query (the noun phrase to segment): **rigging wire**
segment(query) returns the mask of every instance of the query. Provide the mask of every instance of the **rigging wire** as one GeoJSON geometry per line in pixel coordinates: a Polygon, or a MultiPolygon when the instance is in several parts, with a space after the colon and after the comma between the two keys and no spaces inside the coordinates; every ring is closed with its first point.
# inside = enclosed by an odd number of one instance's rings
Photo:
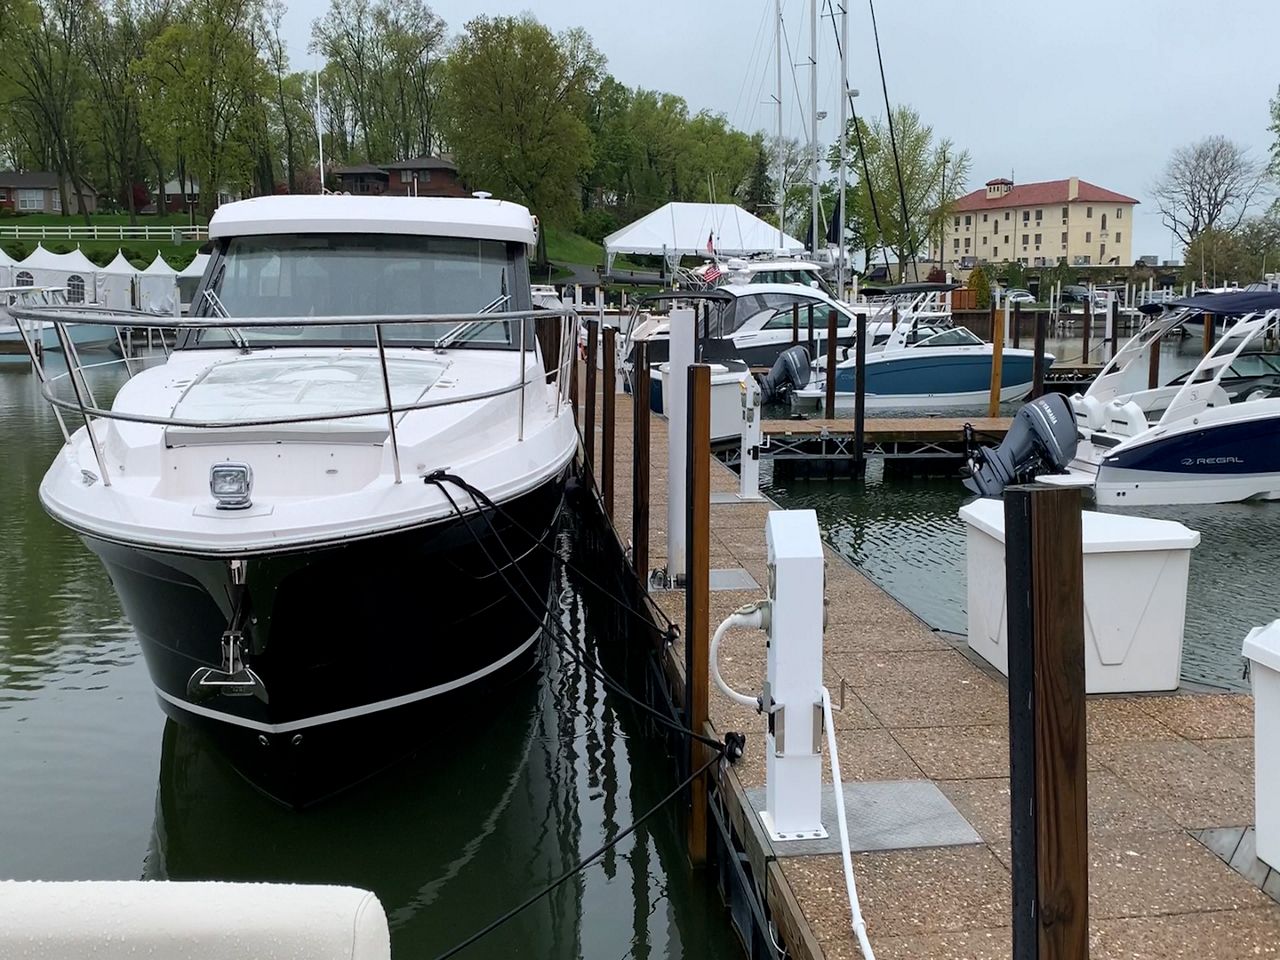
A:
{"type": "MultiPolygon", "coordinates": [[[[868,163],[862,131],[854,103],[854,98],[851,91],[846,91],[850,109],[850,115],[856,138],[858,155],[860,159],[878,241],[884,256],[884,264],[887,272],[889,269],[889,253],[885,239],[868,163]]],[[[844,55],[831,1],[827,0],[829,6],[832,10],[832,27],[835,38],[838,54],[844,55]]],[[[845,225],[841,224],[842,231],[845,225]]]]}
{"type": "MultiPolygon", "coordinates": [[[[868,0],[882,88],[885,104],[888,129],[898,184],[902,218],[903,239],[906,246],[910,248],[914,275],[919,280],[919,271],[915,248],[910,235],[910,227],[905,188],[897,144],[892,111],[888,94],[874,5],[874,0],[868,0]]],[[[905,280],[905,264],[900,264],[903,274],[902,279],[905,280]]]]}
{"type": "MultiPolygon", "coordinates": [[[[575,642],[544,602],[541,612],[534,607],[506,574],[504,566],[494,557],[474,529],[467,512],[462,509],[443,484],[451,483],[470,496],[479,515],[482,503],[496,511],[497,506],[485,493],[460,477],[443,471],[437,471],[423,477],[425,483],[437,485],[485,557],[508,589],[531,616],[542,619],[547,624],[553,637],[564,642],[564,648],[576,662],[622,698],[669,728],[704,745],[723,753],[725,749],[724,744],[689,728],[631,694],[622,683],[611,676],[594,659],[579,653],[575,642]]],[[[514,567],[528,589],[537,591],[529,578],[516,562],[514,555],[489,522],[494,541],[501,546],[509,561],[508,565],[514,567]]]]}
{"type": "MultiPolygon", "coordinates": [[[[751,53],[743,73],[743,79],[733,107],[729,114],[732,123],[740,126],[738,110],[742,103],[742,97],[747,90],[750,79],[756,73],[757,59],[761,49],[761,42],[771,0],[761,0],[762,11],[751,53]]],[[[759,74],[763,78],[765,71],[761,60],[759,74]]],[[[754,106],[751,113],[752,122],[755,115],[754,106]]]]}

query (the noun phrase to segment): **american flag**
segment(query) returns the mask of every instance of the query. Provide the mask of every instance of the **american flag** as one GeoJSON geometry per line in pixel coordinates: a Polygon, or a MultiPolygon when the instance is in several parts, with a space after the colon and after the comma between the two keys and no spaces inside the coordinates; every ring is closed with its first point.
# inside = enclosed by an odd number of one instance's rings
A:
{"type": "Polygon", "coordinates": [[[704,272],[703,277],[704,281],[708,284],[713,284],[721,277],[721,271],[717,263],[711,262],[704,272]]]}
{"type": "Polygon", "coordinates": [[[708,254],[714,254],[714,232],[712,231],[709,235],[707,244],[706,249],[708,254]]]}

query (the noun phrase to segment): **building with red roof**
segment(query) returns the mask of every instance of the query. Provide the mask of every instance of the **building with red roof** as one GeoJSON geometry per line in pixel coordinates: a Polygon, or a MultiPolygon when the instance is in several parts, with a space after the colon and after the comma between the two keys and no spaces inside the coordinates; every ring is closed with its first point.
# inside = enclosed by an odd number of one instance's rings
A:
{"type": "Polygon", "coordinates": [[[944,227],[941,252],[934,246],[931,257],[963,271],[981,262],[997,263],[1015,261],[1027,266],[1051,266],[1063,261],[1072,265],[1131,264],[1133,210],[1139,200],[1073,177],[1065,179],[1017,185],[1010,179],[997,178],[957,200],[944,227]]]}

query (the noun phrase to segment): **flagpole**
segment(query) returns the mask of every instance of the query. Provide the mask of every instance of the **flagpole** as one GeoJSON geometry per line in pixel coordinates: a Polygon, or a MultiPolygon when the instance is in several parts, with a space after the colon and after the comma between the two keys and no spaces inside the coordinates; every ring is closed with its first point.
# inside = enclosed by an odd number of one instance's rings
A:
{"type": "Polygon", "coordinates": [[[777,215],[778,219],[778,251],[785,249],[784,228],[785,196],[786,192],[783,129],[783,86],[782,57],[783,41],[781,0],[775,0],[776,20],[776,92],[777,122],[777,167],[778,189],[777,215]]]}
{"type": "Polygon", "coordinates": [[[841,11],[841,35],[840,64],[841,86],[839,136],[839,165],[838,178],[839,186],[837,242],[838,246],[837,277],[837,296],[843,300],[846,280],[846,175],[848,111],[849,107],[847,53],[849,48],[847,0],[842,0],[841,11]]]}

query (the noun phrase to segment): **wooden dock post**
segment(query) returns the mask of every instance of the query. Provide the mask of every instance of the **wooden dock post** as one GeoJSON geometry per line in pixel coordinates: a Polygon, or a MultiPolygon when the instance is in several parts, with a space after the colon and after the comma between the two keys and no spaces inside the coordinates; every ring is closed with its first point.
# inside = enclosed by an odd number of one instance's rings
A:
{"type": "Polygon", "coordinates": [[[1080,490],[1034,485],[1009,486],[1005,492],[1006,573],[1009,669],[1013,960],[1088,960],[1088,848],[1081,503],[1080,490]]]}
{"type": "MultiPolygon", "coordinates": [[[[688,389],[687,492],[686,498],[685,661],[686,698],[685,717],[688,728],[699,733],[704,731],[709,715],[709,674],[710,472],[710,426],[711,382],[709,364],[694,364],[689,369],[688,389]]],[[[691,806],[688,824],[688,842],[690,861],[696,866],[706,862],[708,782],[705,772],[691,783],[691,806]]],[[[689,769],[691,773],[705,762],[706,746],[689,738],[689,769]]]]}
{"type": "Polygon", "coordinates": [[[633,477],[632,554],[633,568],[643,583],[648,583],[649,570],[650,446],[650,375],[647,352],[647,340],[637,340],[634,347],[633,396],[633,477]]]}
{"type": "Polygon", "coordinates": [[[816,361],[817,357],[816,353],[816,349],[814,325],[814,307],[811,302],[807,307],[807,322],[808,348],[811,361],[816,361]]]}
{"type": "Polygon", "coordinates": [[[1160,386],[1159,379],[1160,357],[1160,342],[1158,340],[1149,344],[1148,389],[1153,390],[1160,386]]]}
{"type": "Polygon", "coordinates": [[[1083,306],[1082,358],[1081,361],[1082,365],[1088,365],[1090,352],[1090,335],[1092,323],[1092,306],[1091,297],[1087,297],[1083,306]]]}
{"type": "Polygon", "coordinates": [[[1108,337],[1109,343],[1106,355],[1106,360],[1113,358],[1117,350],[1117,345],[1119,321],[1119,302],[1113,294],[1108,303],[1108,337]]]}
{"type": "Polygon", "coordinates": [[[836,373],[837,351],[837,325],[838,315],[836,309],[828,309],[827,323],[825,411],[827,417],[833,419],[837,416],[836,407],[836,373]]]}
{"type": "Polygon", "coordinates": [[[601,380],[602,392],[602,427],[600,480],[602,489],[604,509],[611,522],[614,516],[615,486],[615,462],[616,378],[615,374],[616,352],[616,328],[611,325],[603,327],[603,368],[601,380]]]}
{"type": "Polygon", "coordinates": [[[855,373],[854,442],[855,470],[857,476],[862,476],[865,470],[864,444],[865,438],[865,401],[867,320],[866,312],[856,314],[855,373]]]}
{"type": "Polygon", "coordinates": [[[999,413],[1002,378],[1002,367],[1004,335],[1004,318],[1002,312],[994,305],[991,310],[993,352],[992,357],[989,408],[988,416],[997,417],[999,413]]]}
{"type": "Polygon", "coordinates": [[[585,410],[583,436],[585,468],[587,476],[592,479],[595,475],[594,457],[595,449],[597,359],[599,324],[599,319],[588,319],[586,324],[587,334],[584,406],[585,410]]]}
{"type": "Polygon", "coordinates": [[[1037,398],[1043,395],[1044,389],[1044,362],[1046,343],[1047,328],[1049,317],[1045,312],[1037,311],[1035,315],[1033,375],[1032,399],[1037,398]]]}
{"type": "Polygon", "coordinates": [[[1202,313],[1203,327],[1203,354],[1207,355],[1212,349],[1214,342],[1214,315],[1209,313],[1202,313]]]}
{"type": "Polygon", "coordinates": [[[578,372],[579,362],[578,345],[575,325],[573,329],[574,333],[572,347],[572,356],[569,371],[569,394],[571,407],[576,428],[581,430],[581,423],[579,415],[580,402],[579,393],[579,376],[578,372]]]}
{"type": "Polygon", "coordinates": [[[800,341],[799,336],[799,303],[797,302],[792,304],[792,345],[798,345],[800,341]]]}
{"type": "Polygon", "coordinates": [[[1013,306],[1013,316],[1011,325],[1012,329],[1011,331],[1012,339],[1011,343],[1014,350],[1020,347],[1021,302],[1015,302],[1013,306]]]}
{"type": "Polygon", "coordinates": [[[891,310],[891,330],[895,330],[899,322],[899,307],[895,304],[891,310]]]}

